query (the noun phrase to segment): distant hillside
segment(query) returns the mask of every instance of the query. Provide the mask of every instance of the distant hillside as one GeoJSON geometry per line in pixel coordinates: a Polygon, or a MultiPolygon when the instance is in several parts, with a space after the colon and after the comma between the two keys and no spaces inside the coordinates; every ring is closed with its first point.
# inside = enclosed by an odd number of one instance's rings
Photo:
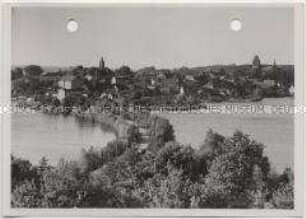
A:
{"type": "MultiPolygon", "coordinates": [[[[55,72],[61,70],[66,71],[67,69],[67,71],[71,70],[76,66],[41,66],[41,68],[42,68],[44,72],[55,72]]],[[[23,68],[27,66],[28,65],[12,65],[12,69],[15,69],[19,67],[19,68],[23,68]]]]}

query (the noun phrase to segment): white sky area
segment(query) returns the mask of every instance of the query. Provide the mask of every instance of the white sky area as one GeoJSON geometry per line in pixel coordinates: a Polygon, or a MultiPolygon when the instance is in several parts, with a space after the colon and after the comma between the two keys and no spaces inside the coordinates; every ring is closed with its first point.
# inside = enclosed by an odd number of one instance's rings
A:
{"type": "Polygon", "coordinates": [[[152,65],[158,68],[177,68],[182,66],[191,67],[220,64],[240,64],[251,63],[254,55],[259,54],[262,63],[272,64],[275,58],[277,64],[293,64],[294,58],[294,8],[276,7],[223,7],[217,6],[213,7],[199,6],[153,6],[109,6],[95,8],[43,7],[18,7],[13,9],[12,26],[12,55],[13,65],[23,65],[34,64],[46,66],[73,66],[77,65],[90,66],[97,66],[99,60],[102,55],[108,67],[117,68],[123,65],[127,65],[134,69],[152,65]],[[70,34],[66,29],[66,22],[70,19],[75,19],[79,25],[79,30],[70,34]],[[242,21],[242,29],[238,31],[231,31],[229,22],[236,17],[242,21]]]}

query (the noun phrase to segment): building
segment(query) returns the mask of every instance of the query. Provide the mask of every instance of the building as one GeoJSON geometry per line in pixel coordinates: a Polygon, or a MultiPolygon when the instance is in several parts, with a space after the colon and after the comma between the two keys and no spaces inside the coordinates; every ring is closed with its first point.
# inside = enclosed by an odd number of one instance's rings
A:
{"type": "Polygon", "coordinates": [[[63,76],[58,82],[58,86],[63,89],[70,90],[78,89],[82,88],[83,84],[83,79],[80,77],[72,75],[65,75],[67,76],[63,76]]]}
{"type": "Polygon", "coordinates": [[[63,76],[58,82],[59,89],[58,90],[57,95],[57,99],[62,100],[66,97],[68,93],[74,92],[74,91],[83,89],[83,85],[84,85],[83,79],[79,76],[69,75],[65,75],[67,76],[63,76]]]}
{"type": "Polygon", "coordinates": [[[185,78],[185,80],[190,81],[195,81],[195,79],[193,75],[186,75],[185,78]]]}
{"type": "Polygon", "coordinates": [[[111,85],[116,86],[117,84],[117,80],[115,76],[113,76],[111,80],[111,85]]]}
{"type": "Polygon", "coordinates": [[[61,88],[60,89],[59,88],[56,96],[58,100],[62,101],[66,96],[66,90],[65,90],[61,88]]]}
{"type": "Polygon", "coordinates": [[[273,73],[274,69],[274,67],[270,65],[266,65],[268,66],[265,66],[261,68],[263,75],[271,75],[273,73]]]}
{"type": "Polygon", "coordinates": [[[252,63],[251,74],[252,75],[251,78],[257,78],[257,79],[262,77],[262,72],[261,68],[262,68],[260,60],[258,55],[256,55],[253,59],[252,63]]]}
{"type": "Polygon", "coordinates": [[[89,81],[91,81],[93,78],[93,76],[89,74],[86,74],[84,78],[88,80],[89,81]]]}
{"type": "Polygon", "coordinates": [[[295,85],[291,85],[289,88],[289,94],[292,96],[294,96],[295,91],[294,86],[295,85]]]}
{"type": "Polygon", "coordinates": [[[254,68],[259,69],[261,65],[259,56],[257,55],[255,55],[252,62],[252,68],[254,68]]]}
{"type": "Polygon", "coordinates": [[[264,80],[263,83],[268,86],[272,86],[276,85],[276,84],[275,80],[264,80]]]}
{"type": "Polygon", "coordinates": [[[214,89],[214,85],[212,81],[210,81],[206,83],[203,87],[206,89],[214,89]]]}
{"type": "Polygon", "coordinates": [[[39,82],[42,83],[45,88],[46,89],[50,89],[52,93],[56,92],[56,88],[58,84],[58,82],[62,76],[61,77],[61,72],[46,72],[39,76],[39,82]]]}
{"type": "Polygon", "coordinates": [[[181,85],[180,90],[179,96],[183,96],[185,93],[183,86],[182,87],[181,85]]]}

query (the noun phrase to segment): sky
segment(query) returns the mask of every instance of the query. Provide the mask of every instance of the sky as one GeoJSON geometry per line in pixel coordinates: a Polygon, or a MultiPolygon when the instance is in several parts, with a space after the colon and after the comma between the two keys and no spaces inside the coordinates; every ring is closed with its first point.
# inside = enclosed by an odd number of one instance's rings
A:
{"type": "Polygon", "coordinates": [[[272,64],[275,58],[277,64],[293,64],[294,44],[294,12],[292,8],[276,7],[219,7],[189,6],[160,6],[155,5],[147,6],[108,6],[92,8],[46,7],[23,7],[13,8],[12,17],[12,65],[19,65],[35,64],[45,66],[97,66],[100,58],[104,57],[107,66],[111,68],[118,68],[123,65],[130,66],[133,70],[147,66],[154,66],[158,68],[178,68],[183,66],[192,67],[219,64],[243,64],[250,63],[255,55],[259,55],[262,63],[272,64]],[[78,31],[70,34],[66,28],[66,24],[69,19],[75,19],[79,25],[78,31]],[[242,20],[242,30],[235,32],[230,29],[230,21],[236,18],[242,20]]]}

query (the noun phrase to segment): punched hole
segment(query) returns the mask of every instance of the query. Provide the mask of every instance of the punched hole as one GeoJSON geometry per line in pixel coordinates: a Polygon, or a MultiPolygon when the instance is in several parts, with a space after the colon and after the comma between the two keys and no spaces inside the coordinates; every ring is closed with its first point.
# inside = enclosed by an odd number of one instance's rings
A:
{"type": "Polygon", "coordinates": [[[66,27],[67,31],[73,33],[71,32],[76,32],[78,30],[79,26],[77,21],[73,19],[69,19],[66,25],[66,27]]]}
{"type": "Polygon", "coordinates": [[[233,19],[230,24],[230,27],[232,31],[237,31],[241,30],[242,26],[242,22],[238,19],[233,19]]]}

